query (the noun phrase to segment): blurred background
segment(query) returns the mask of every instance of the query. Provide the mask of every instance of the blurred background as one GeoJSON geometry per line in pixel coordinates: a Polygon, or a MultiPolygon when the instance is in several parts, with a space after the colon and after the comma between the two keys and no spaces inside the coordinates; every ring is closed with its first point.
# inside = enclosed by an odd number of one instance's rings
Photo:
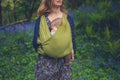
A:
{"type": "MultiPolygon", "coordinates": [[[[75,55],[75,59],[72,65],[73,75],[72,74],[73,80],[120,80],[120,0],[64,0],[66,5],[65,6],[68,11],[68,12],[72,17],[74,19],[75,25],[75,36],[76,40],[77,52],[75,55]]],[[[0,80],[34,80],[34,73],[35,67],[34,65],[36,61],[37,57],[38,54],[34,51],[32,44],[33,34],[34,27],[36,18],[37,18],[36,13],[38,8],[41,1],[42,0],[0,0],[0,80]]]]}

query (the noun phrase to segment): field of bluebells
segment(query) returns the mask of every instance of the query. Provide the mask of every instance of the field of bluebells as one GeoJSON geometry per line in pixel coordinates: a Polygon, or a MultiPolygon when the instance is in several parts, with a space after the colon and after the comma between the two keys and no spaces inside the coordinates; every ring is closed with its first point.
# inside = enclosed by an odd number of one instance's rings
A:
{"type": "MultiPolygon", "coordinates": [[[[35,52],[32,45],[33,31],[34,26],[34,22],[30,22],[32,23],[26,23],[15,25],[9,26],[5,28],[1,28],[0,35],[0,43],[1,41],[0,48],[0,80],[33,80],[34,78],[34,71],[35,67],[34,65],[36,61],[37,57],[37,53],[35,53],[35,52]]],[[[104,55],[104,52],[100,50],[100,42],[98,42],[87,40],[87,37],[83,35],[81,35],[76,37],[77,48],[77,52],[75,55],[75,60],[72,65],[73,75],[73,80],[120,80],[120,67],[119,69],[120,63],[119,65],[120,61],[117,59],[111,58],[107,59],[102,55],[106,56],[108,55],[104,55]]]]}

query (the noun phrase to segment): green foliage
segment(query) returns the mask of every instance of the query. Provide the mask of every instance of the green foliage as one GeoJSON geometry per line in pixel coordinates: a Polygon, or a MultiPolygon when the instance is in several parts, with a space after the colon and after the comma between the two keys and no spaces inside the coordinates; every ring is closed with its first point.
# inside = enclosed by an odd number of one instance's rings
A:
{"type": "Polygon", "coordinates": [[[93,37],[93,30],[92,26],[86,26],[86,29],[85,30],[88,37],[93,37]]]}
{"type": "Polygon", "coordinates": [[[29,80],[33,80],[34,78],[35,67],[34,65],[36,61],[36,57],[37,55],[34,51],[33,47],[32,46],[32,42],[28,35],[24,33],[20,33],[12,34],[8,32],[4,33],[5,32],[1,32],[0,35],[3,35],[1,36],[0,36],[0,40],[2,43],[0,45],[0,57],[1,55],[0,60],[1,64],[0,65],[0,80],[7,80],[5,79],[12,80],[24,80],[28,79],[29,80]]]}
{"type": "MultiPolygon", "coordinates": [[[[115,4],[111,2],[113,1],[109,1],[105,0],[107,1],[101,1],[97,3],[99,5],[93,6],[95,7],[89,6],[89,9],[94,8],[98,8],[94,11],[93,12],[89,12],[88,10],[77,10],[73,12],[75,12],[74,16],[74,20],[76,20],[75,25],[76,23],[76,35],[82,35],[80,34],[87,35],[86,37],[88,38],[85,38],[89,41],[93,42],[94,44],[99,43],[100,47],[99,48],[107,54],[110,53],[109,55],[114,55],[114,57],[118,58],[120,50],[119,52],[119,34],[120,36],[119,27],[120,26],[119,23],[120,19],[118,18],[120,11],[118,10],[113,10],[114,4],[115,6],[115,4]]],[[[80,8],[84,8],[85,4],[83,7],[80,8]]],[[[89,2],[89,0],[88,0],[88,4],[89,2]]]]}
{"type": "Polygon", "coordinates": [[[102,1],[98,3],[98,5],[99,9],[98,7],[99,11],[104,11],[102,12],[107,11],[110,9],[111,9],[111,1],[109,1],[105,0],[107,1],[102,1]]]}
{"type": "Polygon", "coordinates": [[[102,0],[95,4],[91,2],[96,0],[87,0],[88,2],[83,6],[80,7],[80,10],[74,10],[73,18],[74,18],[76,26],[76,34],[75,32],[76,37],[77,49],[77,54],[75,55],[76,59],[73,64],[72,67],[73,65],[72,69],[76,72],[73,72],[73,79],[75,80],[79,79],[78,80],[82,79],[85,80],[119,80],[120,68],[119,69],[120,63],[119,65],[120,61],[120,31],[119,33],[120,25],[119,23],[120,19],[117,17],[119,17],[120,11],[119,9],[113,9],[113,7],[117,4],[112,2],[114,1],[102,0]],[[92,7],[89,3],[90,2],[93,4],[92,7]],[[90,5],[89,6],[87,5],[85,5],[88,4],[90,5]],[[85,7],[88,6],[87,9],[85,7]],[[94,11],[91,11],[92,10],[94,11]]]}
{"type": "Polygon", "coordinates": [[[105,38],[106,40],[110,40],[111,37],[109,28],[107,26],[104,32],[105,38]]]}
{"type": "MultiPolygon", "coordinates": [[[[120,67],[119,63],[117,64],[113,62],[110,62],[111,65],[110,66],[106,66],[110,64],[106,61],[105,56],[104,58],[101,54],[105,52],[100,51],[102,52],[98,52],[99,49],[98,49],[101,45],[101,44],[97,42],[98,43],[93,44],[93,42],[85,41],[84,38],[86,38],[87,37],[83,35],[79,35],[85,37],[82,39],[83,38],[78,37],[80,38],[77,44],[79,44],[83,47],[78,47],[77,50],[77,54],[75,54],[75,58],[76,56],[75,60],[72,65],[73,75],[73,80],[76,80],[76,78],[86,80],[117,80],[119,79],[119,75],[120,71],[116,71],[112,68],[116,68],[119,69],[119,65],[120,67]]],[[[108,58],[111,59],[113,58],[108,58]]]]}
{"type": "Polygon", "coordinates": [[[34,16],[35,19],[36,15],[37,9],[39,7],[40,1],[38,0],[2,0],[2,13],[5,13],[3,14],[2,15],[3,23],[2,21],[3,25],[7,25],[13,23],[19,22],[19,20],[24,21],[30,21],[33,16],[34,16]]]}
{"type": "Polygon", "coordinates": [[[107,41],[107,43],[103,45],[103,50],[106,52],[108,52],[112,54],[112,56],[117,57],[115,58],[120,57],[119,50],[120,52],[119,48],[120,50],[120,39],[116,40],[118,41],[107,41]]]}

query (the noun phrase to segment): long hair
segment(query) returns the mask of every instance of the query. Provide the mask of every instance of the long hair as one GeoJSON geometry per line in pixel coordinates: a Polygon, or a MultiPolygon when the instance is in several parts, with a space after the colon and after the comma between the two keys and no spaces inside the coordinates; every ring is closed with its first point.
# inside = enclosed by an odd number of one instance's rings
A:
{"type": "MultiPolygon", "coordinates": [[[[50,12],[50,11],[53,6],[52,1],[54,0],[42,0],[42,1],[37,11],[37,14],[38,16],[45,15],[50,12]]],[[[60,9],[63,13],[67,13],[67,12],[64,8],[64,3],[63,1],[61,7],[60,5],[60,9]]]]}

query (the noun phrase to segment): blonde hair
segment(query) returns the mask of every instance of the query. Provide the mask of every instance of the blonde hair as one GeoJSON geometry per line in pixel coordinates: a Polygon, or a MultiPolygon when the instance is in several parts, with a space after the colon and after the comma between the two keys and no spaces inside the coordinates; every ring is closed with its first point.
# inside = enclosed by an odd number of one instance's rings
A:
{"type": "MultiPolygon", "coordinates": [[[[42,0],[42,1],[37,11],[37,15],[39,16],[44,15],[50,12],[51,8],[53,7],[52,2],[54,0],[42,0]]],[[[63,13],[67,13],[67,12],[64,8],[64,3],[63,1],[61,7],[60,5],[60,9],[63,13]]]]}

